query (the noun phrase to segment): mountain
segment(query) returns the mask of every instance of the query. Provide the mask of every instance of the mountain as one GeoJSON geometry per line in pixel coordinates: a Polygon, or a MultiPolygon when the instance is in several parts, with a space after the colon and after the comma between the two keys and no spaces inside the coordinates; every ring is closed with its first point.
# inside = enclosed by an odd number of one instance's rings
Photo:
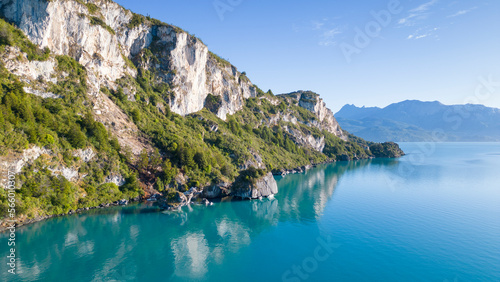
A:
{"type": "Polygon", "coordinates": [[[346,105],[335,115],[342,128],[360,137],[377,142],[394,141],[398,142],[433,141],[500,141],[500,109],[471,104],[463,105],[444,105],[439,102],[425,102],[413,100],[409,100],[389,105],[385,108],[371,107],[364,107],[360,108],[353,105],[346,105]]]}
{"type": "Polygon", "coordinates": [[[220,191],[239,178],[247,188],[274,181],[270,173],[331,161],[381,157],[396,157],[403,154],[396,143],[374,144],[345,133],[317,93],[302,91],[281,95],[262,91],[232,64],[211,52],[201,40],[177,27],[132,12],[109,0],[11,0],[0,2],[0,173],[16,175],[15,185],[0,184],[6,189],[0,189],[0,217],[7,216],[10,194],[6,190],[16,188],[16,219],[27,221],[126,199],[137,199],[161,193],[166,199],[185,201],[188,188],[197,187],[203,190],[220,191]]]}

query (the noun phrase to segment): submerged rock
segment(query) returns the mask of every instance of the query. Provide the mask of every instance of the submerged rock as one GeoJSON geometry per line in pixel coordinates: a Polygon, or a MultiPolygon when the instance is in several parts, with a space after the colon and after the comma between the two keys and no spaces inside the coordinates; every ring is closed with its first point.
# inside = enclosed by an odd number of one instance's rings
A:
{"type": "Polygon", "coordinates": [[[206,206],[210,206],[214,204],[207,199],[205,197],[202,201],[202,205],[203,204],[206,206]]]}

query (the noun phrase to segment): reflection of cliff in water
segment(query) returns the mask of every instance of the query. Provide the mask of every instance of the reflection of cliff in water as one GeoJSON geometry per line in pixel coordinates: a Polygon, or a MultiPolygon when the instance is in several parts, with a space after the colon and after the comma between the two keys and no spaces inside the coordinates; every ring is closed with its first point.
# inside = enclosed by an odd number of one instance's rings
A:
{"type": "Polygon", "coordinates": [[[290,175],[278,180],[279,190],[277,197],[279,200],[279,205],[280,221],[315,221],[321,216],[326,205],[333,195],[336,187],[342,175],[348,171],[354,170],[370,164],[373,160],[363,160],[352,162],[339,162],[334,164],[324,165],[312,169],[303,174],[294,175],[290,175]]]}
{"type": "Polygon", "coordinates": [[[137,265],[149,261],[154,266],[159,260],[163,261],[162,277],[166,279],[177,277],[192,279],[200,278],[210,274],[210,265],[215,264],[228,263],[233,255],[238,254],[248,246],[255,237],[279,222],[296,221],[314,221],[318,219],[332,196],[339,180],[343,174],[371,163],[370,159],[363,161],[331,164],[314,168],[303,174],[291,175],[278,180],[279,192],[275,199],[268,199],[248,201],[223,201],[212,206],[185,206],[182,211],[160,213],[156,209],[139,206],[120,207],[91,211],[85,214],[52,219],[19,229],[19,256],[23,258],[19,266],[19,277],[25,280],[51,280],[60,279],[68,281],[75,277],[87,277],[95,281],[121,280],[133,277],[144,279],[154,279],[158,273],[141,272],[137,265]],[[90,269],[84,265],[90,262],[100,269],[90,269]]]}

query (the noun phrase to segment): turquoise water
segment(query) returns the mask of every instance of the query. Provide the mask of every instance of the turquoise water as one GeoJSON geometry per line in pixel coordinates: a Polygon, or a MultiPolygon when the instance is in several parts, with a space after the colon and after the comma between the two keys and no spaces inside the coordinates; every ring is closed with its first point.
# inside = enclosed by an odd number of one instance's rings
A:
{"type": "MultiPolygon", "coordinates": [[[[16,239],[18,262],[18,275],[7,274],[6,258],[0,265],[0,279],[11,281],[246,281],[500,281],[500,143],[444,143],[440,144],[402,143],[402,147],[409,155],[397,160],[370,160],[321,166],[299,175],[291,175],[278,180],[279,192],[275,200],[222,202],[210,207],[192,206],[177,212],[162,213],[143,205],[94,211],[85,214],[52,219],[18,229],[16,239]]],[[[0,256],[7,257],[6,233],[0,235],[0,256]]]]}

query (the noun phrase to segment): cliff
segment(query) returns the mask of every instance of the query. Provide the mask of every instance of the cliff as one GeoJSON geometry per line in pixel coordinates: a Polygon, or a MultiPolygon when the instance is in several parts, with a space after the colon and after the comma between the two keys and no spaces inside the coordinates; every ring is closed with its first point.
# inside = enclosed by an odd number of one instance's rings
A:
{"type": "MultiPolygon", "coordinates": [[[[210,52],[201,41],[178,28],[133,13],[113,2],[105,0],[79,1],[14,0],[0,3],[0,15],[20,28],[30,40],[41,48],[48,47],[55,55],[68,55],[74,58],[89,71],[90,94],[96,96],[96,105],[106,99],[100,93],[100,87],[117,88],[116,80],[128,76],[137,77],[136,66],[129,64],[130,60],[156,75],[157,83],[167,83],[174,86],[172,90],[175,94],[169,102],[172,111],[183,116],[203,109],[208,94],[221,97],[222,104],[217,111],[217,116],[224,120],[228,114],[232,114],[241,109],[245,99],[256,95],[256,90],[252,83],[247,79],[232,65],[210,52]]],[[[114,114],[116,109],[105,111],[99,107],[95,107],[94,111],[100,115],[114,114]]],[[[131,89],[130,96],[135,96],[135,89],[131,89]]]]}
{"type": "MultiPolygon", "coordinates": [[[[267,171],[292,169],[316,163],[373,157],[367,142],[349,135],[343,131],[319,95],[310,91],[302,91],[281,95],[263,92],[233,65],[211,52],[202,41],[177,27],[133,13],[108,0],[9,0],[0,3],[0,174],[12,168],[17,176],[16,188],[22,191],[17,199],[21,218],[39,218],[122,200],[161,194],[173,196],[195,187],[207,198],[227,195],[230,184],[252,169],[262,170],[264,174],[256,182],[230,191],[243,198],[268,196],[278,191],[267,171]]],[[[8,203],[4,188],[0,190],[0,216],[4,216],[8,203]]],[[[377,148],[377,155],[383,155],[386,147],[377,148]]]]}
{"type": "Polygon", "coordinates": [[[236,179],[231,188],[231,195],[239,198],[246,199],[256,199],[264,197],[269,197],[278,193],[277,183],[272,174],[273,173],[267,173],[267,174],[262,171],[256,170],[249,170],[242,172],[239,178],[236,179]]]}

